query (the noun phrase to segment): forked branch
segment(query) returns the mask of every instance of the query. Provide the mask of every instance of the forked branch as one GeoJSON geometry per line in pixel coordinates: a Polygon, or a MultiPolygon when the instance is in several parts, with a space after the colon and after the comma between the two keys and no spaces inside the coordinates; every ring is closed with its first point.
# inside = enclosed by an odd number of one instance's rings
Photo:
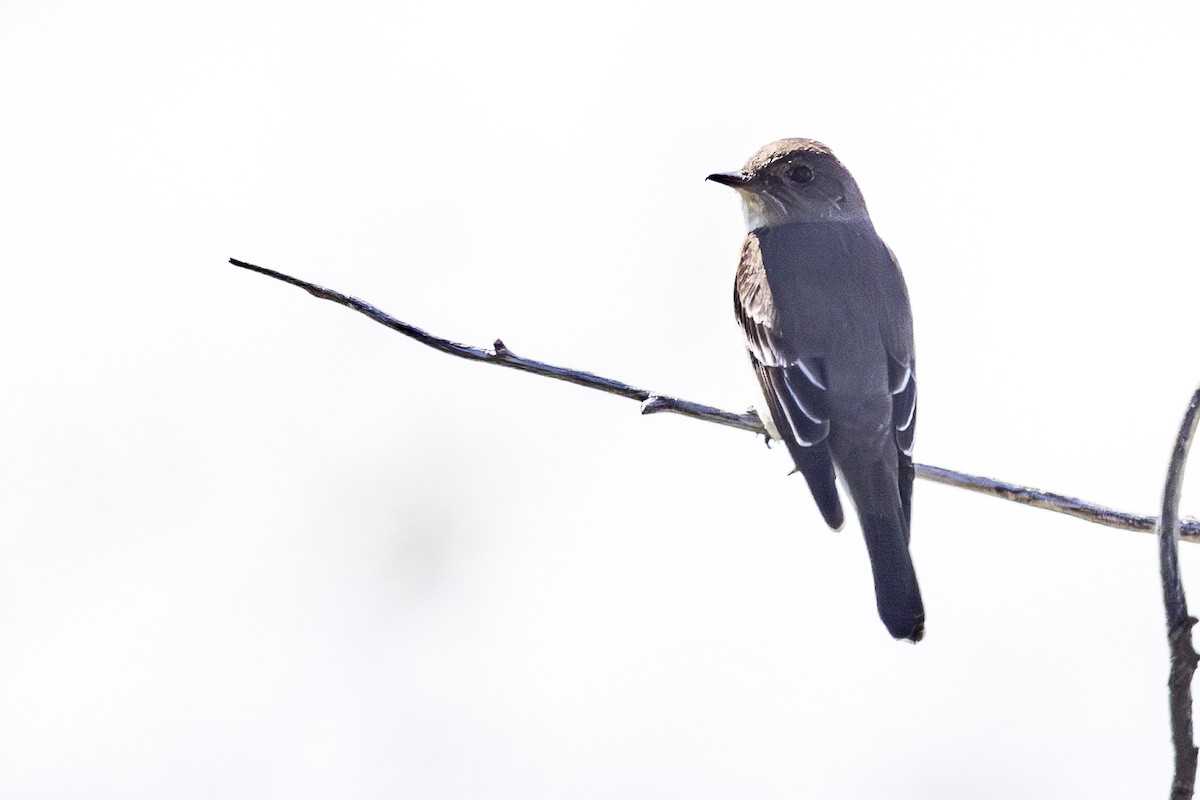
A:
{"type": "MultiPolygon", "coordinates": [[[[1192,398],[1179,433],[1167,475],[1161,516],[1157,518],[1123,512],[1078,499],[929,465],[916,464],[917,477],[1068,515],[1109,527],[1157,533],[1160,547],[1160,567],[1171,657],[1169,685],[1170,711],[1175,760],[1171,800],[1185,800],[1193,796],[1198,752],[1193,740],[1191,682],[1199,659],[1191,641],[1191,629],[1198,621],[1188,615],[1178,564],[1177,540],[1200,541],[1200,522],[1193,518],[1181,520],[1178,513],[1186,457],[1200,417],[1200,388],[1192,398]]],[[[302,288],[313,295],[353,309],[386,326],[439,351],[470,360],[495,364],[580,385],[639,401],[642,414],[669,412],[769,436],[755,410],[737,413],[641,389],[613,379],[517,356],[498,339],[489,350],[443,339],[393,317],[363,301],[267,268],[230,258],[232,264],[302,288]]]]}

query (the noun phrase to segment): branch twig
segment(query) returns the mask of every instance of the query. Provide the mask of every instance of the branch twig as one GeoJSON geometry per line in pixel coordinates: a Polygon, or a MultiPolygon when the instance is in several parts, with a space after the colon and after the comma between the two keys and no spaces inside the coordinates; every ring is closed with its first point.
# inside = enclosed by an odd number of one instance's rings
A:
{"type": "MultiPolygon", "coordinates": [[[[470,360],[494,364],[572,383],[639,401],[642,414],[673,413],[762,435],[768,435],[757,413],[752,409],[742,413],[732,412],[635,387],[617,380],[517,356],[498,339],[491,349],[484,349],[441,338],[395,318],[366,302],[267,268],[230,258],[230,264],[300,287],[314,296],[354,309],[377,322],[439,351],[470,360]]],[[[915,473],[921,478],[1068,515],[1113,528],[1154,533],[1158,522],[1155,517],[1123,512],[1071,497],[919,463],[915,473]]],[[[1200,543],[1200,520],[1189,517],[1179,521],[1179,539],[1200,543]]]]}
{"type": "Polygon", "coordinates": [[[1177,538],[1180,525],[1178,514],[1187,455],[1200,418],[1200,388],[1192,397],[1180,429],[1172,454],[1165,483],[1162,510],[1158,532],[1160,556],[1160,568],[1170,653],[1169,697],[1172,737],[1175,756],[1174,776],[1171,795],[1172,800],[1188,800],[1193,796],[1198,754],[1193,738],[1191,682],[1199,660],[1191,639],[1191,630],[1198,620],[1189,616],[1179,570],[1177,538]]]}

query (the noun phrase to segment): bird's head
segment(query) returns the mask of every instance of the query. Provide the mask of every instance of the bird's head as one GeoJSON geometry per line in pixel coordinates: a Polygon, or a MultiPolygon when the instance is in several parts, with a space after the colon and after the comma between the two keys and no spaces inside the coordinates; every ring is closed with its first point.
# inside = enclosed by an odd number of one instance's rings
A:
{"type": "Polygon", "coordinates": [[[764,146],[749,159],[741,171],[710,174],[707,179],[737,189],[742,197],[748,230],[796,222],[851,221],[868,219],[865,203],[856,182],[827,146],[815,140],[789,137],[764,146]]]}

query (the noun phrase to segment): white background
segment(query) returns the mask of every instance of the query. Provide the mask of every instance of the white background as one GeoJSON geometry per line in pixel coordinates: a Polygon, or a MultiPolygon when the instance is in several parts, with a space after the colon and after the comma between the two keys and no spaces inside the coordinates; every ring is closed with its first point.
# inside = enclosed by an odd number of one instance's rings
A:
{"type": "MultiPolygon", "coordinates": [[[[758,399],[732,317],[731,284],[743,226],[735,193],[702,181],[778,137],[804,135],[827,141],[859,179],[877,226],[904,264],[916,315],[922,401],[917,459],[1152,513],[1179,418],[1200,375],[1197,341],[1198,9],[1177,3],[589,5],[506,3],[7,3],[0,4],[0,386],[0,796],[7,798],[1027,798],[1156,796],[1168,791],[1167,661],[1154,540],[919,481],[913,547],[927,605],[928,639],[917,647],[891,641],[876,617],[865,550],[855,525],[831,534],[783,453],[747,434],[670,416],[642,418],[630,401],[439,355],[337,306],[224,263],[235,255],[354,294],[433,331],[484,346],[500,335],[514,351],[739,410],[758,399]]],[[[1200,549],[1184,545],[1184,574],[1200,602],[1200,549]]],[[[1200,504],[1200,467],[1187,483],[1200,504]]]]}

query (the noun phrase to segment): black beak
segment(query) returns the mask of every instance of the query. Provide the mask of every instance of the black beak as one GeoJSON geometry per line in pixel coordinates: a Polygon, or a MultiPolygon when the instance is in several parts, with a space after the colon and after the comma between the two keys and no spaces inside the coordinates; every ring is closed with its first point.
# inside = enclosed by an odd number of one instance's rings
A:
{"type": "Polygon", "coordinates": [[[707,176],[706,180],[713,181],[720,184],[736,188],[741,188],[747,186],[751,181],[750,176],[740,171],[738,172],[715,173],[707,176]]]}

